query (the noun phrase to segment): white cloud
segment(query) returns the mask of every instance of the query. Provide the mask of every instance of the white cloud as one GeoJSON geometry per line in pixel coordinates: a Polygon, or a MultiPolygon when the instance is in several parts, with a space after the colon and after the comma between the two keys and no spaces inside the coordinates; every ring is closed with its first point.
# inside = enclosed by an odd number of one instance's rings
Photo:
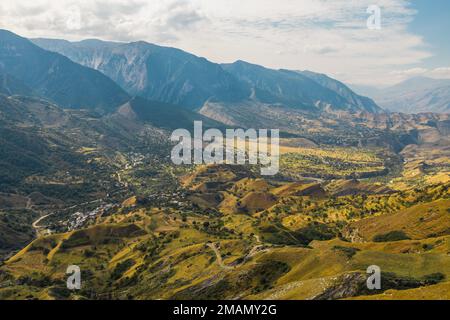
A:
{"type": "Polygon", "coordinates": [[[450,67],[443,67],[431,69],[416,67],[418,68],[413,68],[401,70],[391,71],[391,75],[395,77],[397,83],[398,82],[402,81],[412,77],[419,76],[427,77],[437,79],[450,79],[450,67]]]}
{"type": "Polygon", "coordinates": [[[439,79],[450,79],[450,67],[439,67],[441,68],[436,68],[432,70],[430,70],[427,74],[428,76],[439,79]]]}
{"type": "Polygon", "coordinates": [[[425,48],[423,39],[409,32],[407,27],[416,13],[405,0],[380,0],[374,1],[381,7],[382,21],[382,30],[367,30],[366,23],[368,16],[366,10],[373,0],[263,0],[131,0],[83,0],[79,1],[69,0],[54,1],[48,0],[17,0],[0,4],[0,26],[28,37],[56,37],[74,40],[96,37],[109,40],[131,41],[142,40],[178,47],[218,62],[229,62],[240,59],[276,68],[307,69],[339,76],[340,80],[356,83],[381,85],[393,83],[392,70],[402,70],[420,62],[431,55],[425,48]],[[80,18],[74,17],[74,6],[81,12],[80,18]]]}

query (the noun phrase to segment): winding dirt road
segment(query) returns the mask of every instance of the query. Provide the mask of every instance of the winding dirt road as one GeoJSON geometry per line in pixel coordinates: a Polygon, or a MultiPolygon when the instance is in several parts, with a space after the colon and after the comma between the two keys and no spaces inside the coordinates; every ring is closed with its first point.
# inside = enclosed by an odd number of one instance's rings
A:
{"type": "Polygon", "coordinates": [[[41,227],[37,225],[43,220],[50,216],[54,215],[56,213],[52,213],[45,215],[39,218],[32,223],[32,227],[35,229],[36,235],[38,238],[39,236],[39,232],[41,228],[41,227]]]}
{"type": "MultiPolygon", "coordinates": [[[[216,256],[217,260],[217,262],[221,268],[225,269],[226,270],[232,270],[242,265],[248,261],[249,259],[255,255],[260,252],[265,252],[269,250],[269,248],[264,248],[264,244],[258,244],[253,247],[247,255],[243,258],[242,262],[236,265],[232,266],[228,266],[223,263],[223,260],[219,250],[217,247],[216,243],[207,243],[207,246],[211,248],[214,252],[216,256]]],[[[257,239],[259,243],[260,242],[258,237],[257,239]]]]}

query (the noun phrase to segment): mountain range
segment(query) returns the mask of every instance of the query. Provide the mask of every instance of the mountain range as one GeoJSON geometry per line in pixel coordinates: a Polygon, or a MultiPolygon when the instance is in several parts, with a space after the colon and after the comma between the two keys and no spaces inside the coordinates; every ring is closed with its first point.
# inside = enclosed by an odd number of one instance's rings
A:
{"type": "Polygon", "coordinates": [[[435,79],[424,77],[413,77],[396,85],[382,89],[362,87],[355,87],[355,90],[371,97],[381,106],[387,110],[394,112],[411,113],[422,113],[426,112],[445,113],[450,113],[450,79],[435,79]]]}
{"type": "Polygon", "coordinates": [[[404,141],[414,141],[425,131],[433,131],[432,140],[439,141],[443,130],[428,126],[431,120],[440,128],[446,128],[446,117],[412,117],[389,115],[371,99],[357,94],[343,83],[319,73],[284,69],[276,70],[239,60],[229,64],[219,64],[178,49],[159,46],[145,42],[119,43],[91,39],[78,42],[42,38],[29,40],[4,30],[0,34],[0,92],[8,96],[15,95],[44,99],[59,108],[94,110],[98,115],[109,115],[102,122],[114,120],[111,125],[131,139],[145,131],[147,127],[171,130],[180,127],[191,128],[193,120],[202,120],[206,126],[221,128],[228,126],[251,128],[280,128],[282,135],[306,138],[314,144],[351,145],[380,145],[401,148],[404,144],[383,130],[393,128],[408,137],[404,141]]]}
{"type": "Polygon", "coordinates": [[[319,119],[319,115],[340,119],[342,114],[352,114],[355,119],[365,114],[384,114],[381,106],[390,111],[409,113],[430,112],[448,112],[450,88],[449,80],[438,80],[423,78],[414,78],[388,89],[371,93],[375,100],[357,94],[346,85],[325,75],[308,71],[276,70],[242,61],[226,64],[219,64],[178,49],[159,46],[145,42],[119,43],[91,39],[78,42],[54,39],[26,39],[8,31],[0,30],[0,93],[8,95],[34,96],[46,99],[64,108],[95,110],[101,114],[113,113],[119,110],[123,113],[127,106],[139,107],[138,115],[156,124],[163,118],[167,121],[171,116],[174,120],[168,126],[173,127],[175,123],[185,123],[179,119],[208,118],[227,124],[245,125],[263,110],[271,114],[270,118],[263,121],[266,125],[290,122],[289,115],[319,119]],[[144,104],[149,108],[144,113],[144,104]]]}
{"type": "MultiPolygon", "coordinates": [[[[437,116],[423,117],[410,117],[387,113],[369,98],[357,94],[344,84],[323,74],[313,72],[281,69],[277,70],[239,60],[229,64],[219,64],[178,49],[159,46],[141,41],[130,43],[111,42],[91,39],[77,42],[53,39],[26,39],[6,30],[0,30],[0,93],[9,96],[26,96],[45,100],[55,108],[95,111],[100,122],[107,123],[130,139],[147,131],[147,127],[170,130],[180,127],[191,128],[194,120],[202,120],[207,127],[223,128],[227,126],[250,128],[280,128],[282,135],[295,136],[308,139],[309,143],[351,146],[362,145],[389,146],[395,149],[402,148],[404,141],[415,141],[427,132],[427,141],[439,141],[447,127],[446,118],[437,116]],[[402,133],[400,140],[392,137],[385,129],[393,129],[402,133]]],[[[110,135],[98,135],[118,141],[124,140],[110,135]]],[[[30,116],[21,109],[25,118],[30,116]]]]}
{"type": "Polygon", "coordinates": [[[0,30],[0,72],[3,76],[2,87],[16,94],[24,93],[24,88],[28,87],[36,94],[67,108],[75,108],[96,109],[104,111],[110,111],[129,100],[128,94],[112,80],[96,70],[82,66],[59,54],[45,50],[35,45],[31,41],[5,30],[0,30]]]}
{"type": "Polygon", "coordinates": [[[132,95],[140,96],[147,99],[181,106],[193,110],[201,109],[206,103],[232,104],[251,101],[266,104],[274,104],[310,112],[321,111],[325,109],[355,111],[382,112],[381,108],[368,98],[358,96],[342,83],[327,77],[310,72],[301,72],[286,70],[275,70],[241,61],[230,64],[217,64],[178,49],[163,47],[144,42],[124,43],[105,42],[98,40],[87,40],[79,42],[71,42],[63,40],[41,39],[33,39],[34,43],[47,50],[57,52],[80,64],[100,71],[112,79],[132,95]]]}

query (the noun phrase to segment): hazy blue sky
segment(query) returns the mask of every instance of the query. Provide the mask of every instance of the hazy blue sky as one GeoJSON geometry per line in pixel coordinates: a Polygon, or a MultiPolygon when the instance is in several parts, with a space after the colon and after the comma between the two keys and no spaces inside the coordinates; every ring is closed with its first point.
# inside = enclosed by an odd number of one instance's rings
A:
{"type": "Polygon", "coordinates": [[[450,1],[446,0],[226,0],[35,0],[16,0],[0,2],[0,26],[27,37],[47,37],[77,40],[92,38],[121,41],[143,40],[163,45],[178,47],[217,62],[232,62],[239,59],[271,67],[322,72],[351,84],[383,86],[396,83],[410,77],[420,75],[441,78],[450,78],[450,41],[448,41],[450,28],[450,1]],[[370,5],[378,5],[381,9],[381,30],[368,30],[366,22],[369,15],[366,10],[370,5]]]}
{"type": "Polygon", "coordinates": [[[417,13],[409,28],[412,32],[423,36],[426,42],[430,47],[434,55],[426,60],[425,66],[429,68],[435,68],[445,65],[450,66],[450,0],[416,0],[411,2],[412,8],[416,9],[417,13]]]}

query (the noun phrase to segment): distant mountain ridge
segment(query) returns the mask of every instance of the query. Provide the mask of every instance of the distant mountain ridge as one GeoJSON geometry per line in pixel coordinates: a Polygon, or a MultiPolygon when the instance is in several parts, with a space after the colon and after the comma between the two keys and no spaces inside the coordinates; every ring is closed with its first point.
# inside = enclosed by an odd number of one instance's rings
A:
{"type": "Polygon", "coordinates": [[[381,106],[393,112],[413,113],[423,113],[427,112],[444,113],[450,113],[450,79],[435,79],[424,77],[414,77],[394,86],[383,89],[372,90],[371,97],[381,106]]]}
{"type": "Polygon", "coordinates": [[[144,42],[125,43],[114,43],[97,40],[87,40],[74,43],[62,40],[34,39],[34,43],[46,49],[61,53],[76,62],[86,66],[100,71],[115,81],[132,95],[137,95],[150,100],[179,105],[191,109],[195,109],[203,105],[208,100],[213,98],[223,101],[237,101],[246,97],[250,93],[236,79],[226,72],[218,65],[178,49],[158,46],[144,42]]]}
{"type": "Polygon", "coordinates": [[[208,103],[234,104],[241,102],[256,101],[264,104],[268,103],[303,110],[309,112],[322,111],[327,109],[340,111],[380,113],[384,111],[371,100],[357,95],[342,83],[328,77],[310,72],[301,72],[286,70],[275,70],[241,61],[230,64],[217,64],[178,49],[163,47],[144,42],[124,43],[105,42],[98,40],[86,40],[78,42],[70,42],[63,40],[41,39],[32,39],[34,43],[48,50],[57,52],[66,56],[76,62],[91,68],[97,69],[118,83],[132,95],[183,107],[193,110],[198,110],[208,103]]]}
{"type": "Polygon", "coordinates": [[[353,104],[359,107],[359,110],[364,110],[371,113],[379,113],[383,110],[371,99],[367,97],[363,96],[357,94],[344,84],[343,83],[331,78],[324,74],[315,73],[310,71],[301,71],[300,73],[305,76],[310,78],[318,83],[323,86],[335,92],[345,99],[346,99],[348,103],[353,104]]]}
{"type": "Polygon", "coordinates": [[[45,50],[37,46],[30,41],[6,30],[0,30],[0,73],[6,76],[6,83],[12,84],[14,78],[14,90],[7,86],[3,86],[5,93],[24,93],[26,87],[33,91],[35,95],[45,98],[66,108],[79,109],[96,109],[102,111],[110,111],[130,99],[128,94],[108,77],[93,69],[82,66],[59,54],[45,50]],[[19,81],[22,85],[19,90],[19,81]],[[16,88],[19,92],[14,92],[16,88]]]}

